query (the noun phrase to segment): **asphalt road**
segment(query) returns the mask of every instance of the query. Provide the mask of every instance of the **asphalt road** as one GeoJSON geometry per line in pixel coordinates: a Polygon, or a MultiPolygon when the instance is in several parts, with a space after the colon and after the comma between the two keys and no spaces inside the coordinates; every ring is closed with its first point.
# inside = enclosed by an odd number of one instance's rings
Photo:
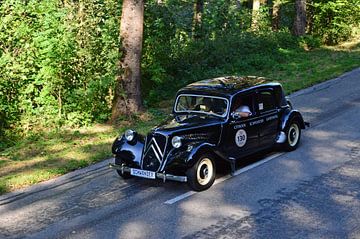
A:
{"type": "Polygon", "coordinates": [[[189,193],[188,187],[184,184],[172,182],[149,181],[134,178],[127,181],[121,180],[115,172],[107,168],[105,162],[96,165],[30,188],[0,197],[0,238],[183,238],[360,238],[360,68],[333,80],[298,92],[290,96],[295,108],[299,109],[312,126],[303,132],[301,146],[292,153],[268,152],[238,166],[238,175],[233,177],[218,175],[217,184],[206,191],[199,193],[189,193]]]}

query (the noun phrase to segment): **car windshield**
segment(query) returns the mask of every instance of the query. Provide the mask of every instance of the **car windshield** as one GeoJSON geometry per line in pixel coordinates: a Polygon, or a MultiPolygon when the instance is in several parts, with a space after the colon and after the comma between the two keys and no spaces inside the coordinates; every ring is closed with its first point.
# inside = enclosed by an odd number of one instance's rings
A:
{"type": "Polygon", "coordinates": [[[224,98],[212,96],[196,95],[183,94],[178,96],[175,105],[175,112],[201,113],[210,114],[223,117],[226,116],[227,112],[228,104],[228,100],[224,98]]]}

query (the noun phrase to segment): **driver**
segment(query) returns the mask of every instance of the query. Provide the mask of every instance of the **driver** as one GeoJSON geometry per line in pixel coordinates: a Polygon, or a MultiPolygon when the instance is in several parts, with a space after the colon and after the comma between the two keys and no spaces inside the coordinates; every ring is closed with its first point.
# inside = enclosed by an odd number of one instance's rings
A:
{"type": "Polygon", "coordinates": [[[207,97],[204,97],[203,102],[204,103],[200,106],[200,110],[202,110],[206,112],[212,112],[212,108],[213,104],[212,99],[207,97]]]}

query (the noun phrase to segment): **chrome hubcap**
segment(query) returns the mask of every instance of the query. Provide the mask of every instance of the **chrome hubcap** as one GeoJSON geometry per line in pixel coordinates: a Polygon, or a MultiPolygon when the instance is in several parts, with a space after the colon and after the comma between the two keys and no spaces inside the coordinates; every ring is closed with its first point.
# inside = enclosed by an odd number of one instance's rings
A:
{"type": "Polygon", "coordinates": [[[297,124],[295,124],[295,123],[291,125],[288,132],[288,139],[289,145],[293,147],[294,146],[296,145],[299,139],[300,131],[300,130],[297,124]]]}
{"type": "Polygon", "coordinates": [[[200,185],[205,185],[209,183],[212,177],[214,172],[213,167],[211,160],[207,158],[203,158],[199,164],[199,165],[197,169],[197,180],[200,185]]]}

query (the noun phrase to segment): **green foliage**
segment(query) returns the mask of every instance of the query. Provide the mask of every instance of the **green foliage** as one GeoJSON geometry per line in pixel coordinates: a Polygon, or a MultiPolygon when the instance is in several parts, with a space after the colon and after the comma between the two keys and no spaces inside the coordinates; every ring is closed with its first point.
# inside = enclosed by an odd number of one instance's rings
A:
{"type": "Polygon", "coordinates": [[[0,48],[0,138],[5,138],[6,129],[20,128],[25,132],[40,126],[51,127],[65,124],[72,125],[83,125],[93,121],[105,121],[109,116],[111,108],[112,92],[117,61],[119,57],[118,48],[119,18],[121,6],[120,2],[107,0],[87,1],[61,1],[57,0],[39,1],[34,0],[26,1],[5,0],[0,4],[0,48]]]}
{"type": "MultiPolygon", "coordinates": [[[[7,147],[20,136],[32,134],[46,128],[58,129],[63,126],[77,127],[94,123],[107,121],[110,115],[118,60],[120,59],[119,25],[122,1],[98,0],[91,1],[77,0],[63,1],[57,0],[39,1],[3,0],[0,4],[0,149],[7,147]]],[[[172,99],[177,89],[193,81],[221,75],[238,74],[242,75],[270,71],[275,67],[281,67],[289,58],[288,52],[297,52],[303,48],[310,49],[318,48],[321,41],[331,44],[347,39],[360,21],[360,0],[313,0],[308,8],[311,22],[308,35],[301,38],[294,38],[290,32],[294,16],[294,1],[281,0],[280,13],[280,31],[271,32],[271,15],[272,1],[262,4],[257,19],[258,25],[256,29],[251,29],[252,15],[252,1],[205,0],[201,21],[198,27],[194,27],[194,0],[150,0],[145,2],[145,14],[142,65],[142,95],[146,106],[158,106],[163,102],[172,99]]]]}
{"type": "Polygon", "coordinates": [[[302,37],[299,39],[300,46],[305,49],[312,49],[319,48],[321,45],[321,40],[320,38],[315,36],[315,37],[311,35],[307,35],[302,37]]]}
{"type": "Polygon", "coordinates": [[[358,27],[360,22],[360,0],[313,0],[310,6],[312,13],[312,17],[313,25],[311,30],[313,35],[320,37],[324,43],[332,45],[336,44],[340,42],[348,39],[352,36],[352,32],[354,28],[358,27]]]}

